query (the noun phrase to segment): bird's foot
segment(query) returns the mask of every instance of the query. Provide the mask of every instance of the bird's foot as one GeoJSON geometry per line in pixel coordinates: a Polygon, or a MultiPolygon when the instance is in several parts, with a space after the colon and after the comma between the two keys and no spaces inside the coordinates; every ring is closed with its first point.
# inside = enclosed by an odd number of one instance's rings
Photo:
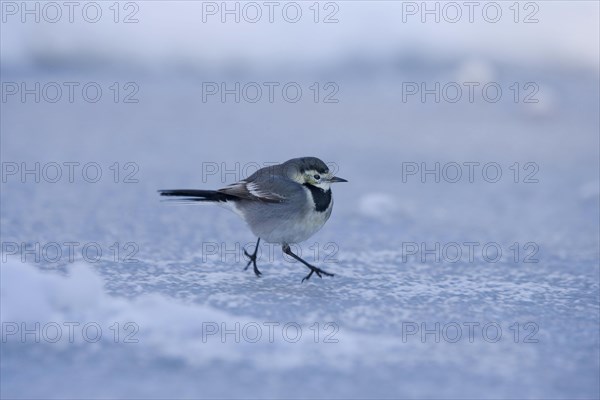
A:
{"type": "Polygon", "coordinates": [[[249,259],[249,260],[244,270],[246,270],[249,268],[250,264],[253,264],[253,268],[254,272],[257,277],[259,277],[263,274],[258,270],[256,263],[256,253],[252,255],[251,255],[245,250],[244,249],[244,253],[249,259]]]}
{"type": "Polygon", "coordinates": [[[307,280],[309,280],[313,273],[316,273],[319,278],[322,278],[322,275],[332,277],[335,275],[333,274],[325,271],[319,268],[312,266],[308,266],[311,270],[309,274],[305,277],[302,279],[302,283],[307,280]]]}

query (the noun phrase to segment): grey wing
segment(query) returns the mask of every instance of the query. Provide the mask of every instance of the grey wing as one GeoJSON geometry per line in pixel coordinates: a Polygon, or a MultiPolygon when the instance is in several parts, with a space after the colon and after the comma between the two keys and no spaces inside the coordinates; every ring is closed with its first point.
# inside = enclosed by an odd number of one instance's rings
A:
{"type": "Polygon", "coordinates": [[[266,175],[253,176],[218,190],[219,192],[234,196],[243,199],[254,201],[258,201],[276,203],[281,203],[292,200],[303,194],[302,187],[299,183],[284,177],[264,174],[266,175]]]}

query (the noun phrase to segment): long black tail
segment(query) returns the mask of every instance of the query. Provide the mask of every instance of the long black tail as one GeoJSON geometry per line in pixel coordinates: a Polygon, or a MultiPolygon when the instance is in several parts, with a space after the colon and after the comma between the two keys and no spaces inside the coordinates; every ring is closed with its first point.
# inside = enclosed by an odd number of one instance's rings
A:
{"type": "Polygon", "coordinates": [[[225,202],[232,199],[234,197],[221,192],[210,190],[204,190],[182,189],[178,189],[174,190],[159,190],[160,196],[167,196],[178,197],[171,200],[176,200],[186,202],[225,202]]]}

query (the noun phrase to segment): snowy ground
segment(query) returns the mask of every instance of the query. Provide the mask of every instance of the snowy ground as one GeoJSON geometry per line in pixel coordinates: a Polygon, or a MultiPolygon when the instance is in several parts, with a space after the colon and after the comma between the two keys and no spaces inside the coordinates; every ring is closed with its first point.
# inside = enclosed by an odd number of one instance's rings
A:
{"type": "Polygon", "coordinates": [[[0,195],[2,232],[1,296],[1,394],[3,398],[594,398],[600,397],[599,289],[598,70],[568,65],[525,67],[488,60],[473,62],[461,56],[432,59],[415,54],[406,58],[353,57],[312,68],[215,72],[182,68],[175,74],[130,70],[3,68],[2,82],[97,81],[109,94],[112,82],[137,82],[139,103],[88,102],[2,102],[1,122],[2,190],[0,195]],[[235,214],[214,206],[176,206],[160,202],[156,189],[220,187],[241,177],[255,166],[311,154],[331,163],[349,183],[334,186],[335,207],[331,219],[320,232],[301,246],[303,256],[336,276],[300,283],[307,269],[284,258],[277,247],[262,246],[260,280],[246,266],[241,247],[256,240],[235,214]],[[311,82],[337,82],[339,103],[290,102],[202,102],[201,86],[204,81],[298,81],[308,94],[311,82]],[[450,81],[464,75],[496,80],[508,94],[499,103],[402,102],[403,81],[450,81]],[[433,168],[437,161],[442,166],[461,164],[464,177],[457,183],[404,174],[413,166],[433,168]],[[539,83],[539,104],[513,103],[510,84],[531,81],[539,83]],[[496,162],[503,174],[494,184],[485,180],[480,166],[496,162]],[[103,174],[92,184],[95,169],[82,176],[82,165],[95,162],[103,174]],[[40,162],[40,182],[32,175],[20,176],[23,165],[31,169],[40,162]],[[466,162],[478,165],[472,182],[468,182],[466,162]],[[53,162],[61,166],[62,177],[53,182],[53,162]],[[68,162],[76,162],[72,183],[68,180],[68,162]],[[441,250],[435,255],[418,248],[435,249],[441,250]]]}

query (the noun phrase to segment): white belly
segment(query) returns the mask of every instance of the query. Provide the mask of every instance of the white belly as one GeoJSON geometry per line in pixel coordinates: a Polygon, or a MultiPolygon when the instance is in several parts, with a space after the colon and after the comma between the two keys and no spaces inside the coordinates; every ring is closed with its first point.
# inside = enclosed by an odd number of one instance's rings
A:
{"type": "Polygon", "coordinates": [[[312,236],[323,227],[331,215],[333,204],[333,199],[326,210],[321,212],[316,211],[312,205],[312,197],[309,204],[303,213],[297,218],[288,221],[278,226],[271,231],[260,236],[266,241],[270,243],[290,244],[303,242],[312,236]]]}
{"type": "Polygon", "coordinates": [[[310,190],[305,189],[306,200],[296,198],[294,204],[287,204],[280,207],[273,205],[253,203],[242,203],[233,209],[244,218],[255,235],[268,243],[289,244],[299,243],[306,240],[316,233],[326,222],[331,215],[333,199],[324,211],[316,211],[310,190]]]}

